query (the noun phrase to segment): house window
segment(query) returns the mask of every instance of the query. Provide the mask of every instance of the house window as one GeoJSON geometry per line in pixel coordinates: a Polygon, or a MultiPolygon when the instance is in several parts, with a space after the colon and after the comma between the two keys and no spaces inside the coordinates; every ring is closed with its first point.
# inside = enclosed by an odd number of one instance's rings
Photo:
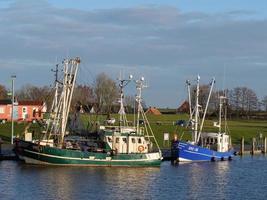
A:
{"type": "Polygon", "coordinates": [[[26,113],[26,107],[23,107],[22,110],[23,113],[26,113]]]}
{"type": "Polygon", "coordinates": [[[120,138],[116,138],[116,143],[119,143],[120,138]]]}
{"type": "Polygon", "coordinates": [[[141,138],[138,138],[138,143],[141,144],[141,138]]]}
{"type": "Polygon", "coordinates": [[[123,142],[126,143],[127,143],[127,138],[123,138],[123,142]]]}
{"type": "Polygon", "coordinates": [[[135,138],[132,138],[132,142],[134,145],[135,141],[135,138]]]}
{"type": "Polygon", "coordinates": [[[5,108],[4,107],[0,107],[0,114],[4,114],[5,112],[5,108]]]}
{"type": "Polygon", "coordinates": [[[34,107],[33,112],[33,117],[36,117],[36,109],[34,107]]]}

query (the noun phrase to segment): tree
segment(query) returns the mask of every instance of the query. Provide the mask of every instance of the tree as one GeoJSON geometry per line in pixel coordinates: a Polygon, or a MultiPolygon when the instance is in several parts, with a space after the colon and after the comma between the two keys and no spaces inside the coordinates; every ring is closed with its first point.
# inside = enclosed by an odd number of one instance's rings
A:
{"type": "Polygon", "coordinates": [[[88,105],[90,103],[94,102],[94,92],[92,87],[88,85],[77,85],[75,88],[73,95],[72,103],[72,107],[78,104],[81,105],[88,105]]]}
{"type": "Polygon", "coordinates": [[[266,111],[267,113],[267,96],[266,96],[262,98],[264,99],[261,101],[261,102],[263,106],[265,112],[266,111]]]}
{"type": "Polygon", "coordinates": [[[51,88],[47,86],[43,86],[41,87],[30,85],[29,84],[27,85],[22,86],[22,88],[17,91],[16,92],[15,96],[16,96],[18,100],[26,100],[37,101],[41,101],[45,102],[49,110],[50,108],[53,100],[54,94],[54,90],[51,88]]]}
{"type": "Polygon", "coordinates": [[[259,107],[259,103],[258,98],[256,94],[252,89],[245,87],[237,87],[233,89],[229,91],[229,93],[231,108],[232,110],[236,111],[237,115],[244,115],[249,116],[249,114],[253,111],[257,111],[259,107]]]}
{"type": "Polygon", "coordinates": [[[8,92],[5,86],[1,85],[0,86],[0,99],[4,99],[8,98],[8,93],[7,95],[8,92]]]}
{"type": "Polygon", "coordinates": [[[100,73],[96,78],[94,84],[94,91],[95,97],[97,104],[98,108],[97,109],[97,113],[105,112],[109,115],[111,111],[112,105],[115,103],[119,96],[119,90],[117,86],[116,85],[115,81],[110,78],[107,74],[103,73],[100,73]]]}
{"type": "MultiPolygon", "coordinates": [[[[199,105],[203,106],[202,107],[203,112],[207,103],[208,98],[210,90],[210,85],[206,85],[200,85],[199,88],[199,105]]],[[[214,91],[212,91],[209,104],[208,111],[210,112],[214,112],[216,110],[218,103],[217,93],[214,91]]],[[[196,98],[196,85],[193,85],[192,87],[191,94],[192,106],[196,105],[195,104],[196,98]]]]}

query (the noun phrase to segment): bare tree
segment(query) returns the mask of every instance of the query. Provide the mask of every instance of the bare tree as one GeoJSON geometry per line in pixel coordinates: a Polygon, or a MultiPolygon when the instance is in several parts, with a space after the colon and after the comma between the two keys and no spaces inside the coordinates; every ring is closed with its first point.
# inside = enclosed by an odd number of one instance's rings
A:
{"type": "Polygon", "coordinates": [[[116,85],[115,81],[110,78],[107,74],[104,73],[100,73],[96,78],[94,84],[94,92],[98,108],[97,111],[99,113],[101,112],[105,112],[109,115],[111,111],[112,105],[115,103],[119,96],[119,91],[117,86],[116,85]]]}
{"type": "MultiPolygon", "coordinates": [[[[199,105],[201,105],[203,109],[203,111],[205,107],[207,102],[210,90],[210,85],[206,85],[200,85],[199,92],[199,105]]],[[[216,110],[218,103],[218,94],[214,91],[212,91],[209,105],[208,109],[209,113],[214,112],[216,110]]],[[[196,89],[196,85],[195,85],[191,88],[193,88],[191,91],[192,104],[195,105],[196,89]]]]}
{"type": "Polygon", "coordinates": [[[4,99],[8,98],[8,93],[7,95],[8,92],[5,86],[1,85],[0,86],[0,99],[4,99]]]}
{"type": "Polygon", "coordinates": [[[53,97],[53,89],[47,86],[37,87],[39,86],[28,85],[24,85],[22,88],[15,92],[17,93],[15,94],[18,100],[25,100],[38,101],[42,101],[46,103],[48,108],[49,109],[52,103],[53,97]]]}
{"type": "Polygon", "coordinates": [[[259,107],[259,103],[258,98],[256,94],[252,89],[245,87],[237,87],[231,90],[230,91],[230,96],[229,94],[230,99],[230,103],[231,107],[232,110],[236,111],[237,115],[244,115],[248,116],[252,111],[257,111],[259,107]]]}
{"type": "Polygon", "coordinates": [[[77,104],[82,105],[86,105],[93,102],[94,100],[94,92],[92,87],[88,85],[77,85],[75,88],[73,96],[72,105],[73,106],[77,104]]]}

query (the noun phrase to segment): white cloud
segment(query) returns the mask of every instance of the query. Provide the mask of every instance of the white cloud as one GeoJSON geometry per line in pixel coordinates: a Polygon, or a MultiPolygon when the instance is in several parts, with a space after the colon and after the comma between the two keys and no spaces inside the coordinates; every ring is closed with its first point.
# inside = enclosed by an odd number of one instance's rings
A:
{"type": "MultiPolygon", "coordinates": [[[[152,77],[150,81],[160,86],[161,82],[163,86],[169,85],[165,92],[171,94],[171,87],[179,83],[174,81],[176,75],[181,79],[190,74],[195,74],[200,69],[203,74],[210,74],[222,71],[222,66],[227,65],[234,72],[240,72],[244,66],[250,68],[261,65],[267,62],[267,20],[248,18],[254,12],[239,10],[225,13],[209,14],[197,12],[183,13],[174,7],[154,6],[87,11],[75,9],[61,9],[52,6],[44,0],[38,0],[24,1],[20,0],[14,2],[7,8],[0,8],[0,61],[0,68],[5,67],[6,72],[0,75],[5,77],[8,72],[7,65],[12,66],[12,71],[16,68],[20,70],[30,66],[38,68],[43,68],[56,58],[61,59],[67,56],[80,56],[83,64],[97,71],[103,70],[115,74],[114,70],[127,66],[129,70],[142,70],[152,77]],[[163,75],[168,77],[159,79],[163,75]]],[[[156,93],[149,99],[157,104],[156,93]]],[[[243,78],[250,78],[252,74],[244,73],[243,78]]],[[[35,72],[29,70],[29,74],[35,72]]],[[[253,87],[256,87],[256,79],[253,87]]]]}

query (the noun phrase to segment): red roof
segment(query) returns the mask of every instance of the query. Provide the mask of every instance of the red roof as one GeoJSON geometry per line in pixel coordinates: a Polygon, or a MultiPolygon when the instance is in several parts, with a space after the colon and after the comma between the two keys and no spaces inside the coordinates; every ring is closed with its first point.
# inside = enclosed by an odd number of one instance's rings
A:
{"type": "Polygon", "coordinates": [[[39,106],[43,106],[44,102],[42,101],[32,101],[28,100],[26,101],[18,101],[18,105],[28,105],[39,106]]]}

